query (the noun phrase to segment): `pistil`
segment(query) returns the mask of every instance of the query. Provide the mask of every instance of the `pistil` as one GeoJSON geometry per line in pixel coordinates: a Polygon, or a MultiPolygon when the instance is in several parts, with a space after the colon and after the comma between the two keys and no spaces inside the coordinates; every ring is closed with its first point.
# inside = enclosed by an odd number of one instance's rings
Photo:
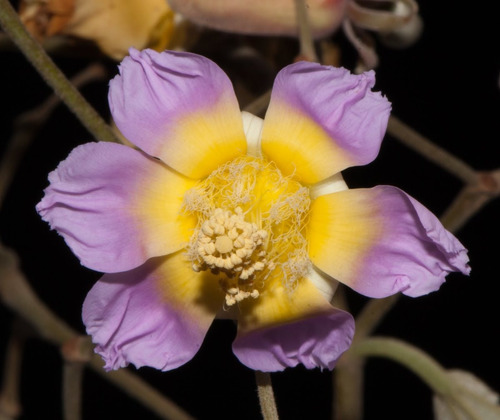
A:
{"type": "Polygon", "coordinates": [[[191,261],[193,270],[197,272],[208,270],[219,277],[219,283],[225,294],[226,305],[230,306],[249,298],[256,299],[265,292],[268,277],[277,274],[282,280],[286,289],[292,291],[297,282],[307,270],[310,264],[306,249],[307,242],[303,234],[310,203],[309,189],[287,177],[283,177],[279,170],[272,164],[262,159],[247,156],[235,160],[219,168],[187,193],[184,198],[184,209],[188,212],[197,215],[199,224],[187,248],[187,257],[191,261]]]}

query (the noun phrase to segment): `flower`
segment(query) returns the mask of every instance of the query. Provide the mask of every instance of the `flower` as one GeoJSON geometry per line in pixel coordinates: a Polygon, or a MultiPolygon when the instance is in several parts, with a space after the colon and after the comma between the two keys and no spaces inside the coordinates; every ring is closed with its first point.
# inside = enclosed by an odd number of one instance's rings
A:
{"type": "MultiPolygon", "coordinates": [[[[298,32],[295,2],[288,0],[276,0],[272,2],[265,0],[257,0],[253,2],[244,2],[236,0],[219,0],[208,2],[201,0],[169,0],[171,8],[193,22],[207,27],[223,31],[246,34],[269,35],[281,35],[296,36],[298,32]]],[[[309,0],[307,4],[309,22],[312,34],[316,37],[323,37],[331,33],[339,27],[345,14],[347,0],[309,0]]]]}
{"type": "Polygon", "coordinates": [[[83,305],[83,320],[109,370],[132,364],[169,370],[188,362],[198,350],[211,323],[218,314],[233,314],[238,320],[238,331],[232,350],[242,363],[255,370],[276,371],[301,363],[308,368],[333,368],[338,358],[350,345],[355,327],[351,315],[329,304],[338,281],[369,297],[383,297],[399,292],[414,297],[437,290],[449,271],[468,271],[466,250],[425,207],[395,187],[383,186],[367,189],[348,189],[339,172],[350,166],[367,164],[377,156],[386,127],[391,105],[380,93],[372,92],[374,72],[354,76],[346,70],[303,61],[286,67],[277,76],[265,120],[240,112],[230,81],[217,65],[204,57],[184,52],[131,51],[120,67],[120,74],[111,81],[109,98],[112,114],[119,129],[139,150],[112,143],[88,143],[78,147],[49,176],[50,184],[36,209],[62,236],[84,266],[106,273],[90,291],[83,305]]]}
{"type": "MultiPolygon", "coordinates": [[[[377,67],[379,59],[375,49],[375,41],[371,34],[375,32],[385,45],[395,48],[407,48],[418,40],[422,31],[422,22],[418,13],[418,5],[416,0],[391,0],[382,3],[378,0],[308,0],[306,5],[308,26],[313,37],[317,39],[326,37],[341,27],[346,37],[361,57],[357,69],[370,69],[377,67]]],[[[173,10],[200,26],[233,33],[260,35],[299,36],[299,31],[296,1],[286,0],[257,0],[250,2],[235,0],[216,0],[208,2],[204,0],[170,0],[169,3],[173,10]]]]}
{"type": "Polygon", "coordinates": [[[174,14],[165,0],[130,0],[118,3],[112,0],[21,0],[19,9],[21,19],[27,28],[37,39],[41,41],[57,34],[68,35],[95,42],[102,52],[114,59],[120,60],[127,55],[128,49],[132,46],[140,49],[148,47],[160,51],[169,46],[174,34],[174,14]]]}

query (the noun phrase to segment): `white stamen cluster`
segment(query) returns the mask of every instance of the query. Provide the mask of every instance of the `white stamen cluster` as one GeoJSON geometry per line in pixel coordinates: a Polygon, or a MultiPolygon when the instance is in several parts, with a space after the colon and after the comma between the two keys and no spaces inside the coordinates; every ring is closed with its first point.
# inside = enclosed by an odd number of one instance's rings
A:
{"type": "Polygon", "coordinates": [[[274,164],[263,159],[250,156],[241,156],[221,166],[187,192],[184,197],[183,210],[197,218],[198,225],[187,247],[186,255],[192,265],[193,270],[198,272],[209,270],[217,277],[221,288],[225,294],[226,306],[231,306],[248,298],[256,298],[263,295],[273,283],[272,279],[282,282],[287,291],[291,292],[310,267],[305,233],[311,201],[309,188],[288,177],[284,177],[274,164]]]}
{"type": "Polygon", "coordinates": [[[230,287],[226,288],[226,292],[225,301],[227,306],[231,306],[238,302],[240,302],[246,298],[251,297],[255,299],[259,297],[260,293],[257,289],[255,289],[248,291],[243,290],[238,287],[230,287]]]}
{"type": "Polygon", "coordinates": [[[200,271],[209,269],[215,274],[225,272],[227,279],[221,280],[221,285],[226,292],[226,304],[230,306],[248,297],[258,298],[260,292],[252,286],[255,273],[263,270],[271,265],[266,259],[265,243],[268,236],[266,231],[258,228],[256,224],[245,221],[242,209],[238,206],[234,212],[218,208],[214,209],[210,217],[202,223],[195,242],[191,248],[191,254],[193,261],[193,270],[200,271]]]}

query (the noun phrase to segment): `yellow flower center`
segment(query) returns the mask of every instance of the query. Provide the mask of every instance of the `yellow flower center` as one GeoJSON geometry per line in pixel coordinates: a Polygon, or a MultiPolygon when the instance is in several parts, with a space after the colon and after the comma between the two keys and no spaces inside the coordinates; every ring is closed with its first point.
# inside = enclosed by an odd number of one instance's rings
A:
{"type": "Polygon", "coordinates": [[[267,281],[270,275],[278,275],[288,290],[292,289],[309,268],[310,262],[307,255],[307,243],[304,232],[307,222],[310,205],[309,189],[288,177],[284,177],[274,164],[260,158],[244,156],[224,164],[187,192],[184,198],[184,211],[197,215],[198,225],[187,247],[187,255],[195,271],[209,270],[219,276],[219,283],[225,294],[226,305],[230,306],[247,298],[256,298],[265,293],[267,281]]]}

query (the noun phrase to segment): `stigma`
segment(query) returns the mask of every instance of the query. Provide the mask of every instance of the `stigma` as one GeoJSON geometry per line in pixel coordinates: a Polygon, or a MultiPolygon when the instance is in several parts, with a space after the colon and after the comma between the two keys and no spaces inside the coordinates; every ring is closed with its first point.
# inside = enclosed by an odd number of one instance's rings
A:
{"type": "Polygon", "coordinates": [[[203,222],[197,236],[197,247],[196,252],[197,256],[193,264],[193,270],[198,271],[209,269],[215,274],[224,271],[228,278],[236,276],[242,280],[247,280],[253,276],[255,272],[262,271],[268,263],[266,259],[265,242],[268,236],[266,231],[258,228],[255,223],[245,222],[241,207],[237,207],[234,212],[218,208],[214,209],[213,213],[209,219],[203,222]]]}
{"type": "Polygon", "coordinates": [[[249,298],[256,299],[266,293],[267,281],[270,275],[279,275],[287,289],[291,290],[310,265],[307,253],[307,242],[304,235],[310,204],[310,192],[308,188],[283,175],[273,164],[261,158],[246,156],[231,161],[220,167],[184,195],[184,211],[197,216],[198,224],[187,247],[187,257],[196,272],[208,270],[218,277],[220,286],[225,294],[225,304],[229,307],[249,298]]]}

